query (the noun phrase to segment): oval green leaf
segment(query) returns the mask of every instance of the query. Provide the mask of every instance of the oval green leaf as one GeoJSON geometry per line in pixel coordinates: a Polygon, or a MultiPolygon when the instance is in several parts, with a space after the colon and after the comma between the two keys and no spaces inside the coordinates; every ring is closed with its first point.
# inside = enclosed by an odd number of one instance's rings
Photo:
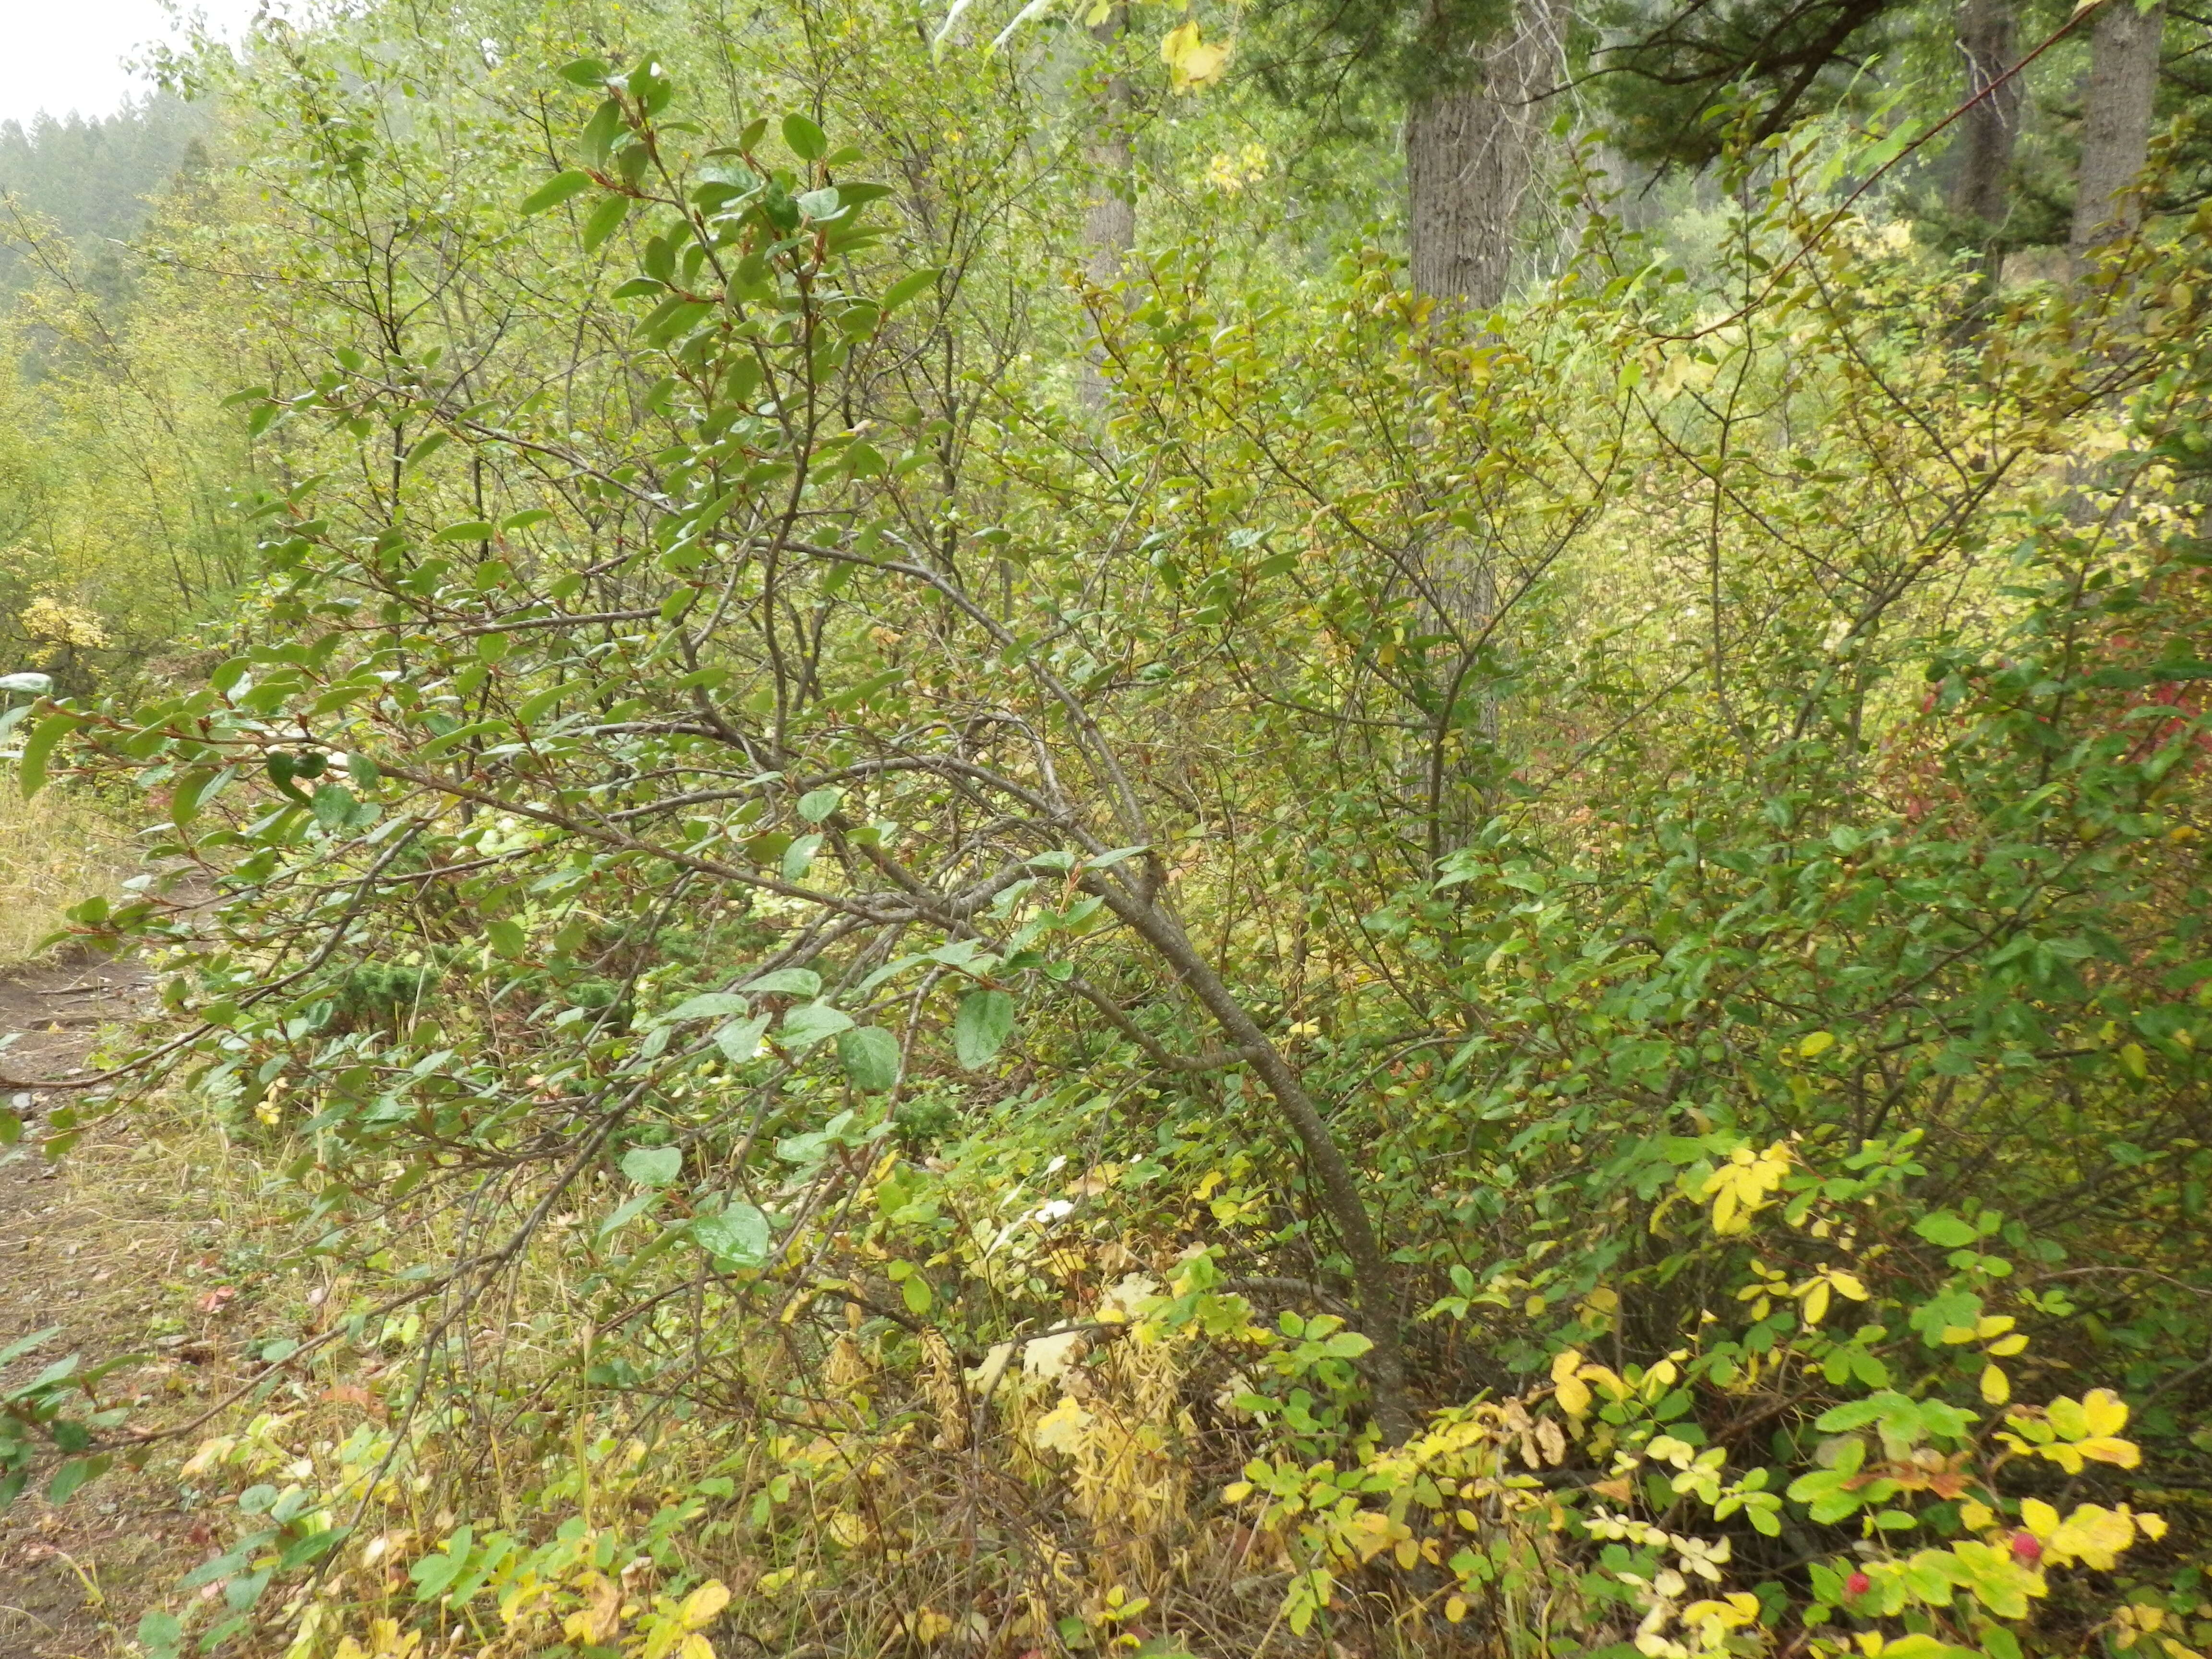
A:
{"type": "Polygon", "coordinates": [[[775,970],[749,981],[743,988],[750,993],[775,993],[811,998],[818,994],[821,985],[820,976],[811,969],[793,968],[775,970]]]}
{"type": "Polygon", "coordinates": [[[641,1187],[653,1188],[665,1187],[676,1180],[682,1170],[683,1154],[678,1147],[634,1148],[621,1158],[620,1167],[626,1176],[641,1187]]]}
{"type": "Polygon", "coordinates": [[[882,310],[888,314],[934,286],[943,273],[939,268],[929,268],[912,272],[892,283],[884,292],[880,301],[882,310]]]}
{"type": "Polygon", "coordinates": [[[593,181],[586,172],[573,168],[563,171],[525,199],[519,210],[525,216],[535,215],[569,200],[590,186],[593,181]]]}
{"type": "Polygon", "coordinates": [[[17,764],[17,779],[24,798],[34,797],[45,785],[52,750],[60,740],[83,722],[81,716],[65,712],[53,714],[40,723],[27,741],[17,764]]]}
{"type": "Polygon", "coordinates": [[[786,144],[802,161],[812,161],[819,160],[827,154],[828,146],[825,135],[818,125],[805,115],[794,112],[783,117],[781,131],[786,144]]]}
{"type": "Polygon", "coordinates": [[[888,1092],[897,1085],[900,1069],[900,1046],[896,1036],[884,1027],[872,1025],[856,1027],[841,1033],[836,1040],[839,1060],[854,1087],[869,1093],[888,1092]]]}
{"type": "Polygon", "coordinates": [[[733,1022],[720,1028],[714,1035],[714,1042],[726,1061],[732,1064],[743,1064],[754,1057],[772,1019],[772,1015],[763,1013],[744,1022],[733,1022]]]}
{"type": "Polygon", "coordinates": [[[629,198],[619,196],[610,196],[593,209],[587,219],[582,233],[582,246],[586,252],[594,252],[622,226],[630,209],[629,198]]]}
{"type": "Polygon", "coordinates": [[[745,998],[731,993],[707,993],[690,997],[664,1017],[670,1023],[701,1018],[739,1016],[746,1013],[749,1005],[745,998]]]}
{"type": "Polygon", "coordinates": [[[720,1213],[695,1220],[691,1231],[694,1240],[724,1265],[740,1267],[757,1267],[768,1262],[772,1238],[767,1218],[758,1208],[748,1203],[733,1202],[720,1213]]]}
{"type": "Polygon", "coordinates": [[[1003,991],[985,989],[973,992],[962,999],[956,1015],[953,1032],[956,1054],[961,1065],[969,1069],[978,1069],[994,1058],[1012,1032],[1016,1011],[1012,995],[1003,991]]]}
{"type": "Polygon", "coordinates": [[[786,1014],[781,1029],[780,1041],[788,1051],[803,1051],[835,1035],[849,1030],[854,1024],[850,1016],[827,1003],[819,1001],[797,1006],[786,1014]]]}

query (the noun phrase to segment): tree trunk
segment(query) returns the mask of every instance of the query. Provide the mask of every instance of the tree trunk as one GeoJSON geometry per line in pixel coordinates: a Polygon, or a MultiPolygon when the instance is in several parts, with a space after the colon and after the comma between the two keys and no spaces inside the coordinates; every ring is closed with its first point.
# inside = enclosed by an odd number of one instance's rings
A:
{"type": "Polygon", "coordinates": [[[1083,883],[1168,963],[1207,1010],[1229,1042],[1249,1063],[1278,1103],[1319,1179],[1318,1205],[1335,1227],[1350,1263],[1362,1333],[1372,1342],[1366,1363],[1376,1425],[1386,1445],[1401,1445],[1419,1430],[1419,1419],[1410,1400],[1393,1269],[1369,1214],[1358,1176],[1296,1070],[1273,1043],[1165,908],[1113,876],[1092,873],[1083,883]]]}
{"type": "MultiPolygon", "coordinates": [[[[1470,50],[1475,64],[1463,84],[1414,101],[1405,119],[1404,139],[1409,200],[1410,273],[1413,288],[1449,310],[1489,311],[1504,300],[1523,239],[1524,212],[1539,177],[1541,142],[1549,123],[1549,97],[1565,80],[1563,45],[1570,0],[1517,0],[1508,22],[1498,35],[1470,50]]],[[[1472,657],[1464,657],[1431,732],[1407,757],[1413,786],[1425,795],[1431,858],[1466,838],[1494,804],[1468,788],[1468,768],[1449,763],[1446,751],[1472,657]]],[[[1466,646],[1486,633],[1495,607],[1496,579],[1487,555],[1457,534],[1448,533],[1420,553],[1425,596],[1440,632],[1466,646]]],[[[1479,731],[1483,740],[1494,745],[1498,720],[1494,696],[1486,688],[1480,693],[1479,731]]]]}
{"type": "MultiPolygon", "coordinates": [[[[1133,155],[1130,131],[1131,88],[1127,76],[1116,70],[1105,75],[1097,90],[1093,137],[1085,151],[1091,193],[1085,211],[1084,231],[1087,276],[1093,284],[1106,288],[1122,279],[1136,236],[1133,155]]],[[[1103,56],[1116,54],[1127,24],[1127,7],[1117,3],[1091,33],[1103,56]]],[[[1092,350],[1082,372],[1081,395],[1085,406],[1102,409],[1107,397],[1100,351],[1092,350]]]]}
{"type": "Polygon", "coordinates": [[[2078,271],[2098,245],[2132,231],[2140,217],[2140,204],[2127,192],[2146,162],[2165,14],[2163,3],[2142,12],[2133,0],[2106,0],[2092,27],[2092,49],[2069,252],[2078,271]]]}
{"type": "Polygon", "coordinates": [[[1407,114],[1404,138],[1408,185],[1411,275],[1413,289],[1449,305],[1486,310],[1502,301],[1511,274],[1520,221],[1535,176],[1539,142],[1547,120],[1545,97],[1562,82],[1562,8],[1556,0],[1521,0],[1504,32],[1474,52],[1477,64],[1465,85],[1419,100],[1407,114]]]}
{"type": "Polygon", "coordinates": [[[1999,81],[2018,58],[2012,0],[1966,0],[1958,15],[1957,43],[1965,62],[1966,98],[1974,100],[1962,121],[1958,172],[1953,181],[1949,204],[1955,214],[1981,221],[1986,238],[2006,218],[2008,176],[2018,132],[2021,92],[2019,80],[1999,81]]]}

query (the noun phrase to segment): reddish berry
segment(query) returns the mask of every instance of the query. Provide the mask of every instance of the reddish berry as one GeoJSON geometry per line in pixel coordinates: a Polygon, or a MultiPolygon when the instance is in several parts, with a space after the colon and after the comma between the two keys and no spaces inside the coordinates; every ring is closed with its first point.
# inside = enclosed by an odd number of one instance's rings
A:
{"type": "Polygon", "coordinates": [[[1871,1589],[1871,1580],[1866,1573],[1862,1571],[1852,1573],[1846,1583],[1847,1593],[1854,1596],[1863,1595],[1871,1589]]]}
{"type": "Polygon", "coordinates": [[[2024,1565],[2032,1565],[2039,1560],[2043,1552],[2043,1545],[2031,1534],[2025,1531],[2015,1532],[2011,1540],[2011,1551],[2016,1559],[2024,1565]]]}

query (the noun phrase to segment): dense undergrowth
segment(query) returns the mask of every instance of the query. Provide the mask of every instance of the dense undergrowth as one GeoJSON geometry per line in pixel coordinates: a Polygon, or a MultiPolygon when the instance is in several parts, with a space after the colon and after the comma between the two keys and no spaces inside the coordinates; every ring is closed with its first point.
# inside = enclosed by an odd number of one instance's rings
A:
{"type": "Polygon", "coordinates": [[[12,965],[30,957],[70,931],[66,912],[92,895],[120,896],[121,884],[135,873],[131,849],[106,816],[96,805],[57,794],[24,801],[18,795],[0,795],[0,894],[5,894],[6,908],[0,915],[0,965],[12,965]]]}
{"type": "MultiPolygon", "coordinates": [[[[291,41],[236,87],[268,204],[233,237],[284,365],[240,398],[260,449],[259,577],[204,684],[44,704],[18,769],[144,793],[156,867],[222,895],[210,919],[151,886],[75,912],[80,933],[160,953],[173,1027],[48,1127],[58,1156],[85,1123],[136,1107],[216,1124],[325,1285],[253,1340],[267,1374],[182,1477],[238,1494],[230,1532],[140,1634],[147,1648],[326,1656],[1103,1651],[2179,1655],[2206,1646],[2212,978],[2206,890],[2209,221],[2112,248],[2090,277],[1998,302],[1845,198],[1881,158],[1817,135],[1746,155],[1714,266],[1686,272],[1577,174],[1582,240],[1563,276],[1491,319],[1439,316],[1370,248],[1326,264],[1252,253],[1247,185],[1202,195],[1117,294],[1057,271],[1020,233],[1050,207],[1018,128],[1052,118],[987,87],[870,96],[916,44],[855,9],[807,64],[746,73],[550,32],[433,100],[448,45],[374,30],[291,41]],[[1094,329],[1103,411],[1080,391],[1079,329],[1094,329]]],[[[70,1489],[147,1443],[66,1367],[11,1397],[0,1471],[70,1489]]]]}

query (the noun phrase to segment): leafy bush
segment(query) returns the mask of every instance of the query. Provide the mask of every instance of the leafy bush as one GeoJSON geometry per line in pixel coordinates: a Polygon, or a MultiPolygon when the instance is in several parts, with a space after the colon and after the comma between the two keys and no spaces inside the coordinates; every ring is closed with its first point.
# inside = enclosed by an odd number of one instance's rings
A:
{"type": "Polygon", "coordinates": [[[1113,397],[1103,432],[1034,362],[996,253],[866,172],[808,112],[720,123],[643,53],[571,61],[543,96],[561,162],[511,205],[454,199],[442,148],[514,143],[495,107],[387,124],[383,82],[301,58],[261,94],[286,116],[283,211],[334,267],[302,280],[329,343],[296,380],[248,392],[254,424],[331,463],[259,501],[267,623],[199,687],[130,707],[47,702],[22,765],[140,779],[167,804],[157,855],[198,866],[224,893],[220,934],[191,934],[155,895],[83,919],[107,937],[170,942],[192,1075],[283,1122],[302,1248],[362,1273],[356,1298],[282,1364],[397,1352],[366,1423],[274,1412],[196,1462],[258,1477],[237,1538],[193,1577],[225,1596],[205,1642],[283,1632],[299,1653],[392,1654],[465,1626],[508,1647],[696,1659],[718,1618],[768,1649],[1255,1650],[1277,1638],[1502,1653],[2047,1655],[2202,1642],[2208,1030],[2203,478],[2208,245],[2122,245],[2081,292],[2022,301],[1960,344],[1956,277],[1835,204],[1850,157],[1778,143],[1740,176],[1726,314],[1592,202],[1577,260],[1501,329],[1435,317],[1370,250],[1302,283],[1234,268],[1202,218],[1093,317],[1113,397]],[[410,1018],[337,1018],[330,986],[419,960],[440,975],[410,1018]]]}

